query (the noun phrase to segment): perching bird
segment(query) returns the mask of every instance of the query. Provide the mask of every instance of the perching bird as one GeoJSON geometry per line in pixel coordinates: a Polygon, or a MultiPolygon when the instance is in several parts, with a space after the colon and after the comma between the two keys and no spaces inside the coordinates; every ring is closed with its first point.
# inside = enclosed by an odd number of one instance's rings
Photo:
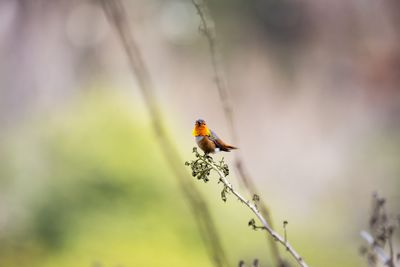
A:
{"type": "Polygon", "coordinates": [[[197,144],[206,154],[213,153],[221,151],[229,152],[233,149],[237,149],[236,147],[229,145],[225,143],[211,130],[207,127],[206,123],[203,119],[199,119],[195,121],[195,126],[192,133],[195,138],[197,144]]]}

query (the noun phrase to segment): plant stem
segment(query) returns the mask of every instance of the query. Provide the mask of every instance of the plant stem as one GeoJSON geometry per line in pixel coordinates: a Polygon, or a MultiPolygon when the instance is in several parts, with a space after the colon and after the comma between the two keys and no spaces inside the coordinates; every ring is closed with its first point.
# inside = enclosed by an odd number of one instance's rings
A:
{"type": "Polygon", "coordinates": [[[219,181],[223,183],[229,190],[235,196],[254,213],[263,226],[266,231],[272,236],[274,240],[282,244],[286,249],[294,258],[300,266],[304,267],[308,267],[308,266],[298,252],[282,237],[276,232],[272,228],[257,208],[255,204],[250,201],[245,199],[241,194],[234,189],[231,183],[227,180],[225,176],[218,167],[216,164],[211,161],[206,160],[202,158],[203,161],[210,166],[213,170],[217,172],[219,176],[219,181]]]}

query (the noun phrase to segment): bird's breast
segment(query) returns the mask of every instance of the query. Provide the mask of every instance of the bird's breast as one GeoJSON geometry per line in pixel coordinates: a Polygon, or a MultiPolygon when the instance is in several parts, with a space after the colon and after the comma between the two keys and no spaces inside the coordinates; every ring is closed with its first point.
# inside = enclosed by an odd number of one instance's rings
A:
{"type": "Polygon", "coordinates": [[[197,145],[206,153],[214,153],[215,151],[216,146],[214,142],[210,140],[207,136],[197,136],[195,137],[197,145]]]}

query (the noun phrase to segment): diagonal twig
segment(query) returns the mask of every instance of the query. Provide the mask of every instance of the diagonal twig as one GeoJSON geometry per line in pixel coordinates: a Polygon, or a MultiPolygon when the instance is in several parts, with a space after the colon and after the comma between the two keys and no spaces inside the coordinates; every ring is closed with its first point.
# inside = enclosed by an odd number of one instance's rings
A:
{"type": "Polygon", "coordinates": [[[255,226],[255,221],[253,220],[249,222],[249,225],[252,225],[254,229],[262,228],[262,229],[266,230],[276,243],[279,243],[284,246],[289,253],[290,253],[300,266],[305,267],[309,267],[304,260],[300,255],[290,244],[287,239],[281,236],[276,232],[275,232],[254,203],[244,198],[231,184],[226,177],[229,175],[229,170],[226,164],[223,164],[223,160],[221,161],[220,166],[216,165],[216,164],[210,156],[207,155],[201,156],[194,147],[193,153],[194,152],[198,160],[185,163],[190,166],[194,172],[194,176],[205,181],[209,173],[205,175],[201,173],[204,169],[209,167],[217,173],[219,177],[219,182],[223,183],[224,187],[221,195],[223,200],[226,201],[226,193],[231,192],[242,203],[249,208],[262,224],[262,227],[255,226]]]}

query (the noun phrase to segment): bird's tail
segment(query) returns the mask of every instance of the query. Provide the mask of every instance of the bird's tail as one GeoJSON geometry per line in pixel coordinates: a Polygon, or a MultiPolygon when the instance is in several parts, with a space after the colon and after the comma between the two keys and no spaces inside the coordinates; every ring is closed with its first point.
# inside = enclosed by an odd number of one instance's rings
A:
{"type": "Polygon", "coordinates": [[[230,145],[225,145],[219,149],[221,149],[221,150],[226,152],[230,152],[230,150],[235,149],[239,149],[237,147],[230,145]]]}

